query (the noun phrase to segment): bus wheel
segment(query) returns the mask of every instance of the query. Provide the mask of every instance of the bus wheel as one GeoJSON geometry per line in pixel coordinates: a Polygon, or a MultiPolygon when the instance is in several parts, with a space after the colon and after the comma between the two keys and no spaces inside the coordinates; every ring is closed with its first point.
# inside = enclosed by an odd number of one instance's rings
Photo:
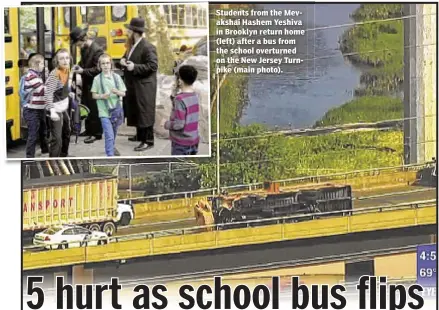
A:
{"type": "Polygon", "coordinates": [[[108,223],[103,224],[102,231],[106,233],[109,237],[113,236],[116,230],[116,228],[115,224],[111,222],[106,222],[108,223]]]}

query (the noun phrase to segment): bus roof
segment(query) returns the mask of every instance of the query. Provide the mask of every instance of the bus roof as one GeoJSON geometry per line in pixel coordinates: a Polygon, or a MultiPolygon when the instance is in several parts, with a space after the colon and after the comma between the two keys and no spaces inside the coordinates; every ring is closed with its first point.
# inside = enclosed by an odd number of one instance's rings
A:
{"type": "Polygon", "coordinates": [[[79,173],[77,174],[69,175],[53,176],[33,179],[27,180],[23,180],[23,189],[29,189],[42,187],[64,185],[76,183],[93,181],[106,180],[117,178],[117,176],[105,174],[87,173],[79,173]]]}

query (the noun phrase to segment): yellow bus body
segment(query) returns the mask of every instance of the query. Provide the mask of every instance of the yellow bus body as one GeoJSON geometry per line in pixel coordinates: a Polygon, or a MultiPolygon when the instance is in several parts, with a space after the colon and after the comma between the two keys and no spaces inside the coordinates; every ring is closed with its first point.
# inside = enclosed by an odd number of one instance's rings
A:
{"type": "Polygon", "coordinates": [[[19,82],[20,76],[18,64],[19,58],[19,38],[18,19],[18,8],[4,8],[9,12],[7,20],[5,15],[5,43],[4,47],[5,51],[5,64],[6,86],[5,93],[6,117],[7,133],[11,135],[8,139],[15,141],[21,138],[21,108],[19,102],[19,82]]]}

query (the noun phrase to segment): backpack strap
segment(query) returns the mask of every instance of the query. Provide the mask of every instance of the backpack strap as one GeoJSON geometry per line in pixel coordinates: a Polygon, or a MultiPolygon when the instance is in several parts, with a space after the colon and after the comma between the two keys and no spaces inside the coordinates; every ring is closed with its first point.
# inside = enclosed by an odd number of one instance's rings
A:
{"type": "MultiPolygon", "coordinates": [[[[105,90],[103,80],[103,73],[102,73],[98,76],[100,76],[100,81],[102,92],[102,94],[105,94],[105,90]]],[[[102,99],[104,102],[108,111],[109,112],[110,112],[109,103],[108,104],[108,99],[102,99]]]]}
{"type": "MultiPolygon", "coordinates": [[[[119,85],[118,78],[117,78],[115,73],[113,73],[113,77],[115,85],[117,89],[118,91],[119,89],[119,85]]],[[[119,95],[118,98],[119,100],[117,101],[117,105],[120,106],[120,103],[121,99],[119,95]]]]}

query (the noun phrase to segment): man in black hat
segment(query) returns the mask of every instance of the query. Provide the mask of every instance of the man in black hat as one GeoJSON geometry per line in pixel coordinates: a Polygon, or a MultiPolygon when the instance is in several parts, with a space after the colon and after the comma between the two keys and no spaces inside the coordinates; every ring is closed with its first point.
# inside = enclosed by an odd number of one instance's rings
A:
{"type": "Polygon", "coordinates": [[[98,113],[97,103],[92,97],[91,89],[94,77],[100,73],[97,65],[99,58],[104,52],[101,46],[99,46],[96,42],[89,38],[87,33],[88,29],[83,29],[79,27],[75,27],[70,33],[70,37],[72,45],[75,45],[80,48],[81,59],[77,66],[73,67],[73,72],[81,74],[82,82],[82,90],[81,103],[88,107],[90,111],[90,113],[85,122],[85,133],[88,137],[83,141],[86,143],[92,143],[96,140],[102,139],[102,128],[98,113]]]}
{"type": "Polygon", "coordinates": [[[127,91],[124,99],[125,103],[125,109],[128,126],[136,127],[136,136],[129,138],[130,141],[138,141],[141,143],[133,149],[136,151],[143,151],[154,147],[154,134],[153,130],[155,119],[158,63],[156,47],[146,40],[143,36],[145,30],[145,21],[140,18],[133,18],[128,25],[124,25],[127,29],[128,41],[128,47],[126,52],[120,62],[124,69],[124,74],[127,91]]]}

